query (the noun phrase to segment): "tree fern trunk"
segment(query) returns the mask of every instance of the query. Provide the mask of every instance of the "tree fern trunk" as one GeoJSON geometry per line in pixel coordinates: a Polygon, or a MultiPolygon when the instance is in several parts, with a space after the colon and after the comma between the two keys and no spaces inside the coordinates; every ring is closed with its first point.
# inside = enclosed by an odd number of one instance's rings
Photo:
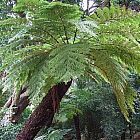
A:
{"type": "Polygon", "coordinates": [[[121,138],[119,139],[124,140],[125,140],[125,131],[121,134],[121,138]]]}
{"type": "Polygon", "coordinates": [[[81,140],[81,136],[80,127],[79,115],[77,115],[79,114],[75,115],[73,119],[74,119],[74,122],[76,134],[76,138],[77,140],[81,140]]]}
{"type": "Polygon", "coordinates": [[[44,126],[49,127],[51,126],[53,118],[55,113],[58,108],[60,102],[63,97],[69,88],[71,84],[71,82],[70,80],[67,84],[63,83],[61,83],[52,87],[49,91],[47,95],[46,95],[38,106],[32,114],[19,134],[17,135],[16,140],[33,140],[34,138],[37,134],[44,126]]]}
{"type": "Polygon", "coordinates": [[[15,100],[12,94],[12,96],[11,96],[5,104],[4,107],[5,109],[9,108],[10,110],[11,111],[7,111],[4,116],[2,120],[0,121],[0,125],[5,126],[9,124],[9,123],[13,123],[14,124],[18,123],[20,119],[23,112],[29,104],[29,100],[28,96],[26,92],[27,92],[27,88],[25,87],[22,89],[21,90],[18,95],[20,96],[15,100]]]}

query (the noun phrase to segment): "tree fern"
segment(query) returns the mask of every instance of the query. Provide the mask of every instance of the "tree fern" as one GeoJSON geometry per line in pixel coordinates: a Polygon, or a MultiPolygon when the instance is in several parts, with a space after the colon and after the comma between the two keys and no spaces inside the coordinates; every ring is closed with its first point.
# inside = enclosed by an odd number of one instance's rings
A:
{"type": "Polygon", "coordinates": [[[56,2],[48,3],[44,1],[34,0],[31,1],[27,0],[25,1],[19,1],[19,5],[14,8],[17,13],[22,11],[26,11],[26,19],[18,17],[9,19],[0,23],[0,27],[3,33],[0,35],[6,41],[5,45],[1,45],[0,51],[2,62],[1,71],[5,70],[7,74],[3,81],[3,83],[5,90],[14,87],[19,90],[21,85],[28,85],[29,93],[30,97],[36,97],[44,92],[46,92],[55,84],[63,81],[67,82],[69,80],[85,74],[91,75],[95,78],[101,76],[112,85],[119,104],[125,117],[128,118],[127,105],[131,106],[132,104],[129,99],[126,99],[125,94],[127,82],[127,71],[129,66],[139,72],[139,27],[139,14],[135,14],[134,12],[122,10],[118,8],[105,9],[97,11],[97,15],[92,15],[81,21],[81,12],[78,7],[74,5],[64,4],[60,2],[56,2]],[[3,36],[8,32],[8,28],[10,31],[7,37],[3,36]],[[99,28],[97,28],[96,21],[97,23],[99,28]],[[15,19],[17,23],[14,23],[15,19]]]}
{"type": "MultiPolygon", "coordinates": [[[[65,81],[71,78],[74,74],[79,72],[74,70],[81,64],[82,65],[81,69],[84,71],[83,65],[84,57],[82,57],[82,49],[86,53],[85,48],[81,47],[81,54],[77,55],[77,61],[74,58],[78,53],[77,50],[78,47],[73,47],[77,45],[73,45],[70,49],[71,45],[64,45],[70,43],[68,42],[73,42],[75,34],[76,26],[74,29],[73,26],[74,26],[73,19],[75,20],[80,19],[81,12],[79,11],[77,6],[73,6],[59,3],[53,3],[49,4],[47,3],[43,3],[44,8],[40,6],[40,11],[34,14],[34,18],[26,20],[24,27],[19,33],[15,30],[13,37],[9,39],[8,48],[6,47],[1,48],[1,56],[3,60],[3,66],[1,70],[7,69],[8,73],[4,81],[5,86],[4,91],[9,87],[10,89],[15,83],[15,88],[16,86],[18,90],[22,84],[29,84],[30,93],[39,93],[44,84],[49,77],[55,77],[55,83],[52,82],[49,87],[56,83],[64,80],[65,81]],[[63,59],[65,57],[65,63],[59,66],[55,66],[58,61],[58,56],[61,57],[61,54],[63,59]],[[51,16],[52,12],[56,12],[57,9],[58,11],[55,18],[51,16]],[[68,51],[73,52],[73,54],[67,55],[68,51]],[[61,51],[63,53],[56,55],[61,51]],[[79,65],[75,65],[76,62],[79,63],[79,65]],[[76,67],[71,70],[72,66],[76,67]],[[47,45],[44,43],[51,43],[47,45]],[[66,65],[69,67],[62,67],[66,65]],[[65,72],[69,70],[72,72],[65,72]],[[29,25],[30,22],[33,25],[29,25]],[[39,26],[41,22],[42,26],[39,26]],[[81,62],[77,62],[80,60],[81,58],[81,62]],[[45,15],[46,11],[48,13],[45,15]],[[37,32],[40,31],[40,34],[37,32]],[[8,87],[5,85],[9,85],[8,87]],[[65,56],[62,55],[66,54],[65,56]]],[[[14,26],[14,21],[9,23],[5,23],[6,25],[10,24],[14,26]]],[[[2,22],[1,27],[5,26],[2,22]]],[[[19,7],[18,7],[14,9],[17,11],[19,7]]],[[[29,4],[33,4],[32,2],[29,4]]],[[[23,19],[19,19],[20,21],[23,19]]]]}

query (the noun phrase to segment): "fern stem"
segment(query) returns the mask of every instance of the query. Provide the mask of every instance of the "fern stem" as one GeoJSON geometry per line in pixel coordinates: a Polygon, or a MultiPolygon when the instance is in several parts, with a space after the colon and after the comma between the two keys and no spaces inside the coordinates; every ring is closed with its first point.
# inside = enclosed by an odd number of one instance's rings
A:
{"type": "Polygon", "coordinates": [[[73,44],[74,44],[76,39],[78,29],[77,31],[77,27],[74,34],[73,44]]]}
{"type": "Polygon", "coordinates": [[[48,35],[54,39],[58,44],[60,42],[51,34],[47,31],[46,31],[48,35]]]}
{"type": "Polygon", "coordinates": [[[68,45],[69,43],[67,32],[66,27],[64,24],[63,20],[61,16],[59,16],[63,26],[64,32],[66,39],[68,45]]]}
{"type": "MultiPolygon", "coordinates": [[[[59,43],[59,41],[48,31],[44,29],[42,29],[43,34],[44,33],[47,33],[52,39],[56,41],[56,43],[59,43]]],[[[41,30],[39,28],[36,29],[41,30]]]]}
{"type": "Polygon", "coordinates": [[[66,43],[60,34],[60,37],[63,43],[66,44],[66,43]]]}

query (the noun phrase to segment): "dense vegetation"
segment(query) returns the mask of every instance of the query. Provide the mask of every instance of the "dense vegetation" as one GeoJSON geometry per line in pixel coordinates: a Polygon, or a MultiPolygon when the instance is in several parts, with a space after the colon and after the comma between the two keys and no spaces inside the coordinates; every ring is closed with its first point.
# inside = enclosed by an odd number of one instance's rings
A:
{"type": "Polygon", "coordinates": [[[115,140],[140,139],[140,94],[139,96],[140,88],[140,53],[140,16],[139,12],[140,8],[140,0],[95,0],[92,5],[87,1],[85,10],[81,1],[68,0],[59,2],[55,1],[37,0],[1,0],[0,5],[0,95],[0,140],[55,140],[97,140],[103,138],[109,140],[115,140]]]}

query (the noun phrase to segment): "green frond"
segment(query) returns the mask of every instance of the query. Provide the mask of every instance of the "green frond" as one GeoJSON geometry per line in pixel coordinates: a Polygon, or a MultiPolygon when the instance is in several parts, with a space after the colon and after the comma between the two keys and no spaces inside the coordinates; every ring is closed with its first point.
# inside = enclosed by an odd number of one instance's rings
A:
{"type": "Polygon", "coordinates": [[[126,87],[126,88],[124,92],[125,94],[126,92],[125,96],[127,105],[131,112],[135,112],[134,105],[135,107],[134,103],[135,104],[134,102],[136,98],[137,94],[136,90],[133,89],[129,83],[126,87]]]}
{"type": "MultiPolygon", "coordinates": [[[[128,69],[132,69],[136,71],[140,72],[140,54],[139,56],[140,48],[139,38],[140,36],[140,15],[131,11],[127,11],[123,8],[116,7],[106,8],[102,10],[100,8],[97,13],[92,15],[83,21],[81,21],[81,12],[78,7],[74,5],[64,4],[60,2],[55,2],[49,3],[44,1],[34,0],[26,0],[24,1],[20,0],[18,5],[13,9],[16,11],[21,11],[25,8],[26,19],[18,17],[9,19],[4,21],[0,21],[0,28],[2,32],[0,35],[2,42],[0,49],[0,58],[2,61],[1,71],[6,71],[7,75],[3,78],[4,91],[15,87],[18,91],[21,86],[25,85],[29,86],[29,93],[30,97],[41,95],[45,92],[46,93],[54,84],[87,74],[97,80],[101,77],[105,80],[110,83],[113,89],[120,107],[125,117],[128,119],[128,105],[132,110],[133,98],[129,99],[126,92],[129,94],[127,84],[127,79],[128,69]],[[33,7],[35,7],[36,11],[33,11],[33,7]]],[[[132,92],[128,95],[130,98],[132,92]]]]}
{"type": "Polygon", "coordinates": [[[91,70],[97,73],[102,77],[108,82],[110,83],[113,88],[113,90],[116,96],[117,100],[122,112],[127,119],[128,121],[128,114],[126,101],[125,97],[125,93],[124,91],[126,86],[127,80],[127,73],[126,69],[121,66],[116,60],[111,58],[107,53],[106,51],[94,50],[93,50],[90,55],[90,59],[94,61],[91,62],[91,64],[94,68],[91,70]]]}
{"type": "Polygon", "coordinates": [[[35,34],[32,35],[34,35],[38,34],[38,30],[40,30],[40,33],[43,34],[43,35],[49,43],[53,43],[51,42],[58,43],[63,43],[67,44],[68,43],[73,39],[76,29],[75,25],[74,25],[73,21],[80,19],[81,13],[78,7],[74,5],[63,4],[59,2],[53,2],[48,5],[42,8],[41,8],[40,12],[39,12],[35,14],[35,18],[32,22],[33,25],[35,25],[34,28],[32,28],[29,30],[35,34]],[[40,22],[43,25],[41,26],[40,27],[40,22]]]}
{"type": "Polygon", "coordinates": [[[20,19],[12,18],[8,18],[10,19],[0,20],[0,31],[1,29],[0,36],[0,40],[1,42],[0,47],[6,46],[9,42],[8,43],[8,39],[13,38],[13,36],[19,35],[21,31],[22,28],[23,30],[25,23],[26,25],[27,20],[26,22],[26,19],[20,19]]]}
{"type": "Polygon", "coordinates": [[[25,1],[21,0],[17,0],[17,4],[18,5],[14,6],[13,10],[16,12],[24,12],[22,11],[26,12],[30,12],[28,11],[33,12],[34,12],[38,11],[40,7],[44,4],[48,4],[49,3],[44,0],[23,0],[25,1]]]}
{"type": "Polygon", "coordinates": [[[83,74],[84,74],[86,68],[87,62],[86,57],[87,53],[88,55],[89,49],[87,46],[86,48],[84,44],[80,44],[76,43],[78,44],[68,44],[57,48],[53,50],[50,54],[49,69],[52,74],[52,76],[59,80],[60,81],[67,81],[74,77],[79,76],[83,74]]]}
{"type": "Polygon", "coordinates": [[[127,120],[128,120],[128,108],[129,108],[134,111],[133,106],[135,94],[134,90],[131,89],[127,84],[127,79],[126,77],[128,73],[127,69],[139,72],[140,60],[140,46],[139,39],[140,31],[140,27],[139,20],[140,22],[140,17],[139,13],[136,13],[132,11],[127,11],[123,8],[117,7],[118,8],[113,7],[109,8],[111,9],[106,8],[102,9],[104,10],[98,9],[97,14],[94,14],[90,16],[96,22],[99,28],[96,29],[97,38],[90,38],[89,43],[93,44],[91,54],[91,60],[93,60],[92,64],[95,68],[96,71],[102,76],[109,81],[112,86],[114,90],[114,92],[117,98],[117,100],[122,112],[127,120]],[[129,87],[129,92],[128,90],[129,87]]]}
{"type": "Polygon", "coordinates": [[[87,38],[90,37],[96,37],[97,36],[95,30],[97,29],[95,28],[99,28],[98,27],[95,21],[91,20],[85,20],[83,21],[79,21],[75,22],[75,24],[77,28],[79,31],[79,36],[80,34],[82,39],[83,37],[85,40],[86,36],[87,38]]]}
{"type": "MultiPolygon", "coordinates": [[[[23,83],[29,85],[30,94],[34,95],[38,93],[46,86],[45,82],[51,81],[50,76],[52,80],[47,87],[51,88],[53,82],[53,84],[63,81],[67,81],[73,77],[78,76],[84,73],[86,65],[86,55],[90,48],[85,48],[84,44],[72,44],[75,40],[76,27],[74,23],[74,19],[76,21],[80,19],[81,13],[78,7],[74,5],[63,4],[59,2],[53,2],[49,4],[47,3],[44,5],[39,7],[39,11],[33,14],[33,18],[27,20],[24,26],[24,30],[19,33],[15,31],[16,35],[9,39],[10,41],[6,47],[1,48],[1,53],[2,63],[1,72],[6,68],[8,74],[5,78],[5,87],[9,86],[12,87],[12,84],[16,85],[16,87],[20,87],[23,83]],[[17,80],[17,83],[13,82],[17,80]],[[22,79],[20,77],[23,75],[22,79]],[[54,16],[51,14],[54,13],[54,16]]],[[[16,6],[20,9],[20,7],[16,6]]]]}
{"type": "Polygon", "coordinates": [[[135,12],[130,10],[126,10],[126,9],[125,7],[115,6],[116,7],[112,6],[110,8],[106,7],[105,7],[102,9],[98,8],[100,9],[97,9],[96,13],[92,14],[90,17],[94,19],[99,23],[102,24],[113,21],[120,21],[126,19],[124,18],[133,17],[137,15],[137,13],[135,12]]]}
{"type": "MultiPolygon", "coordinates": [[[[114,10],[114,16],[112,16],[108,19],[106,18],[102,23],[98,25],[100,27],[96,30],[98,38],[93,38],[92,37],[91,42],[97,42],[94,44],[98,49],[105,50],[111,55],[111,56],[120,60],[128,66],[131,67],[133,67],[133,70],[135,70],[139,72],[140,58],[140,42],[139,44],[140,27],[139,23],[140,19],[140,15],[139,13],[135,13],[132,11],[127,11],[123,8],[117,8],[111,7],[111,8],[107,10],[107,8],[106,8],[102,10],[100,8],[100,13],[104,14],[104,12],[108,12],[109,16],[110,14],[111,16],[110,11],[111,13],[113,8],[114,10]],[[115,18],[118,17],[117,19],[115,18]]],[[[91,18],[96,21],[96,18],[92,17],[92,15],[91,14],[91,18]]],[[[99,19],[102,20],[101,16],[99,19]]]]}

